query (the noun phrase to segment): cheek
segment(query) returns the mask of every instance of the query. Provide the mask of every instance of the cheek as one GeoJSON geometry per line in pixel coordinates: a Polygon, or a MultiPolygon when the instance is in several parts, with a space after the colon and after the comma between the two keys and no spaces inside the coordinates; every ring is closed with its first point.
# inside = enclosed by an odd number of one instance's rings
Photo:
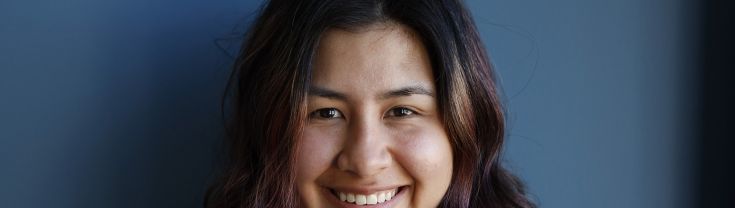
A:
{"type": "Polygon", "coordinates": [[[321,175],[329,169],[333,159],[338,152],[339,140],[336,136],[336,132],[332,131],[324,131],[307,127],[303,133],[303,135],[298,141],[300,146],[300,150],[297,156],[296,167],[296,187],[303,202],[305,207],[324,207],[325,202],[320,195],[321,190],[317,180],[321,175]],[[333,133],[324,133],[326,132],[335,132],[333,133]]]}
{"type": "Polygon", "coordinates": [[[453,164],[451,145],[447,135],[443,128],[433,125],[425,125],[436,127],[432,128],[423,127],[410,130],[397,135],[398,141],[396,148],[401,151],[395,151],[398,160],[401,165],[411,176],[414,180],[415,184],[414,202],[425,206],[434,206],[439,203],[447,189],[451,181],[453,164]]]}
{"type": "Polygon", "coordinates": [[[338,132],[307,127],[299,141],[300,149],[296,164],[297,182],[301,185],[314,183],[318,177],[328,169],[339,150],[339,145],[338,132]]]}

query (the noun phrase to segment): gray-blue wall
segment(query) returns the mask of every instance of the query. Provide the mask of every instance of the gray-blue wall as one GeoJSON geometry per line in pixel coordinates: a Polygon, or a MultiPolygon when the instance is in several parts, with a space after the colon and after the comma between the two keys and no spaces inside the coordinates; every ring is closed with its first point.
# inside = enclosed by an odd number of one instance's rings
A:
{"type": "Polygon", "coordinates": [[[667,208],[690,207],[695,194],[692,168],[696,158],[695,144],[697,99],[696,66],[697,5],[679,0],[546,0],[484,1],[476,0],[469,3],[501,78],[507,102],[510,133],[506,159],[526,181],[542,207],[649,208],[667,208]]]}
{"type": "MultiPolygon", "coordinates": [[[[219,112],[219,101],[228,73],[229,57],[214,43],[217,38],[224,47],[237,47],[236,40],[228,39],[251,18],[260,1],[94,1],[90,0],[34,1],[7,0],[0,2],[0,207],[199,207],[212,167],[222,130],[219,112]]],[[[541,0],[485,1],[468,1],[499,74],[508,106],[509,140],[505,160],[523,178],[542,207],[594,207],[663,208],[688,207],[691,199],[692,131],[689,124],[696,102],[692,73],[693,43],[696,9],[680,0],[573,0],[545,1],[541,0]]]]}

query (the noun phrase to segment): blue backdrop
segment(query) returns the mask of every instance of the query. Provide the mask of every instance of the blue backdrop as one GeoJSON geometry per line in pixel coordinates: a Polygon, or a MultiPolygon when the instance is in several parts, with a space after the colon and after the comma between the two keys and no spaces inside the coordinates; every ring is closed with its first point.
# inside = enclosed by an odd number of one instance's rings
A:
{"type": "MultiPolygon", "coordinates": [[[[230,58],[226,52],[236,50],[238,40],[233,39],[252,18],[261,1],[178,1],[6,0],[0,2],[0,207],[200,207],[204,190],[212,175],[222,130],[219,103],[229,71],[230,58]]],[[[509,143],[504,159],[524,179],[541,207],[677,208],[691,206],[693,154],[690,123],[697,103],[693,80],[693,30],[696,17],[690,5],[681,0],[570,0],[548,1],[541,0],[487,1],[468,1],[498,71],[508,109],[509,143]]]]}

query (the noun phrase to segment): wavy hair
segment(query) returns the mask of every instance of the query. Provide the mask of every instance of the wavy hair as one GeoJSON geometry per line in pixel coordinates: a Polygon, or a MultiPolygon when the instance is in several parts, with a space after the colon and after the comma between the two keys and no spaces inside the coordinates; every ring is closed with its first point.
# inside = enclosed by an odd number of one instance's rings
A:
{"type": "Polygon", "coordinates": [[[410,28],[416,32],[427,49],[436,83],[439,108],[451,143],[454,156],[452,181],[439,207],[509,207],[528,208],[536,206],[527,198],[524,187],[520,180],[502,167],[499,157],[504,141],[504,117],[493,75],[493,69],[471,16],[461,0],[270,0],[262,7],[259,16],[251,26],[236,60],[228,88],[230,93],[227,101],[233,106],[229,115],[227,145],[228,159],[220,177],[211,185],[205,197],[205,207],[217,208],[234,207],[299,207],[300,200],[294,186],[296,154],[299,150],[297,141],[306,122],[305,102],[309,87],[313,60],[321,35],[329,28],[355,30],[374,24],[394,22],[410,28]]]}

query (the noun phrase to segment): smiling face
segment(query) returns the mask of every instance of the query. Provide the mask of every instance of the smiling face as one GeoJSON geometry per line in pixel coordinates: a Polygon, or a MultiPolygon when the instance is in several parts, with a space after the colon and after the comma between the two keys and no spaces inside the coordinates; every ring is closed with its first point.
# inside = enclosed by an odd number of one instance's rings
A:
{"type": "Polygon", "coordinates": [[[300,148],[296,166],[297,172],[296,185],[303,204],[310,207],[436,207],[443,197],[450,183],[452,175],[452,155],[450,142],[440,118],[431,66],[426,49],[410,29],[398,24],[387,23],[374,25],[357,32],[337,29],[331,29],[324,33],[318,47],[307,104],[309,114],[302,137],[298,139],[300,148]]]}

